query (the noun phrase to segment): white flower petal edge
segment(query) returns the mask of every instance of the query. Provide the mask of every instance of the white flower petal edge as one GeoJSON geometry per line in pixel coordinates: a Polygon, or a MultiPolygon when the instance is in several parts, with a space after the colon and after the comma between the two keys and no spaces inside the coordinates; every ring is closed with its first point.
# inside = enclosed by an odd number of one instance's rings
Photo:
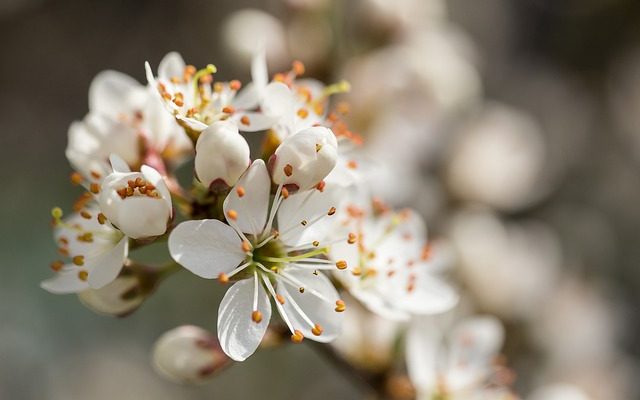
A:
{"type": "Polygon", "coordinates": [[[256,160],[251,165],[237,183],[234,188],[228,195],[225,200],[223,206],[225,216],[229,224],[239,232],[248,233],[255,235],[261,234],[266,224],[269,208],[269,201],[271,182],[266,166],[262,160],[256,160]]]}
{"type": "Polygon", "coordinates": [[[55,294],[68,294],[81,292],[90,288],[88,282],[78,278],[78,267],[72,264],[65,265],[65,266],[52,277],[41,282],[40,287],[49,292],[55,294]]]}
{"type": "Polygon", "coordinates": [[[128,237],[124,236],[115,247],[98,258],[94,259],[88,259],[85,265],[88,271],[88,282],[90,287],[96,289],[102,288],[116,279],[122,269],[124,261],[128,252],[128,237]]]}
{"type": "Polygon", "coordinates": [[[267,293],[255,274],[253,279],[242,280],[234,284],[226,293],[219,307],[217,328],[220,345],[226,354],[235,361],[243,361],[255,352],[263,337],[269,324],[271,313],[271,305],[267,293]],[[261,322],[255,322],[252,318],[252,313],[258,310],[261,314],[261,322]]]}
{"type": "Polygon", "coordinates": [[[441,329],[434,317],[423,317],[414,319],[407,332],[406,359],[409,376],[413,384],[422,395],[427,398],[432,395],[437,385],[438,373],[438,361],[443,334],[441,329]]]}
{"type": "Polygon", "coordinates": [[[241,249],[241,240],[233,228],[217,220],[201,220],[199,221],[187,221],[180,224],[171,232],[168,243],[170,254],[180,264],[195,274],[207,279],[217,278],[220,273],[227,272],[238,266],[245,257],[244,253],[241,249]]]}

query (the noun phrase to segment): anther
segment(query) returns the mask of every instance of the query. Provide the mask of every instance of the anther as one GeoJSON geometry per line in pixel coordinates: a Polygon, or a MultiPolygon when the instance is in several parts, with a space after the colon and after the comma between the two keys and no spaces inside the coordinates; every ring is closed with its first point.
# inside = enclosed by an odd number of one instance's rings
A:
{"type": "Polygon", "coordinates": [[[100,185],[97,183],[91,183],[90,186],[90,191],[94,194],[98,194],[100,191],[100,185]]]}
{"type": "Polygon", "coordinates": [[[222,112],[229,114],[233,114],[235,112],[235,108],[232,106],[225,106],[222,110],[222,112]]]}
{"type": "Polygon", "coordinates": [[[357,169],[358,165],[356,161],[355,160],[351,160],[347,162],[347,167],[351,169],[357,169]]]}
{"type": "Polygon", "coordinates": [[[97,221],[98,219],[99,224],[104,225],[106,221],[106,217],[103,213],[99,213],[97,216],[97,221]]]}
{"type": "Polygon", "coordinates": [[[290,164],[286,164],[283,169],[284,173],[287,177],[290,177],[293,173],[293,166],[290,164]]]}
{"type": "Polygon", "coordinates": [[[87,281],[88,277],[88,272],[86,270],[82,270],[78,272],[78,278],[82,281],[87,281]]]}
{"type": "Polygon", "coordinates": [[[422,250],[421,256],[421,260],[424,261],[426,261],[430,259],[432,254],[432,248],[431,244],[427,243],[428,244],[425,244],[422,250]]]}
{"type": "Polygon", "coordinates": [[[227,284],[229,281],[229,277],[224,273],[220,273],[217,278],[219,282],[219,283],[223,284],[227,284]]]}
{"type": "Polygon", "coordinates": [[[236,192],[239,197],[242,198],[245,194],[246,193],[244,188],[241,186],[237,186],[236,188],[236,192]]]}
{"type": "Polygon", "coordinates": [[[232,209],[227,212],[227,217],[232,220],[237,220],[237,216],[238,216],[236,211],[232,209]]]}
{"type": "Polygon", "coordinates": [[[92,215],[88,212],[84,210],[83,209],[80,213],[81,216],[86,219],[91,219],[92,217],[92,215]]]}
{"type": "Polygon", "coordinates": [[[307,220],[303,220],[300,222],[302,226],[306,226],[308,223],[308,221],[307,220]]]}
{"type": "Polygon", "coordinates": [[[312,244],[314,247],[318,247],[320,243],[320,242],[316,240],[317,241],[313,241],[312,244]]]}
{"type": "Polygon", "coordinates": [[[70,177],[72,184],[77,185],[81,184],[83,182],[83,178],[81,174],[77,172],[73,172],[70,177]]]}
{"type": "Polygon", "coordinates": [[[251,250],[251,246],[249,242],[245,240],[246,241],[243,241],[241,246],[242,250],[246,253],[250,251],[251,250]]]}
{"type": "Polygon", "coordinates": [[[254,312],[253,310],[251,317],[254,323],[260,323],[262,320],[262,314],[260,311],[256,310],[254,312]]]}
{"type": "Polygon", "coordinates": [[[90,171],[90,175],[95,179],[99,179],[101,178],[101,174],[95,171],[90,171]]]}
{"type": "Polygon", "coordinates": [[[303,294],[305,292],[305,288],[303,287],[299,287],[298,292],[299,290],[299,293],[303,294]]]}
{"type": "Polygon", "coordinates": [[[248,126],[250,125],[250,120],[248,116],[246,115],[245,115],[241,117],[240,122],[245,125],[248,126]]]}
{"type": "Polygon", "coordinates": [[[282,305],[286,304],[285,303],[285,298],[280,294],[276,294],[276,300],[282,305]]]}
{"type": "Polygon", "coordinates": [[[53,218],[57,219],[61,219],[63,215],[61,208],[57,207],[56,207],[52,209],[51,214],[53,218]]]}
{"type": "Polygon", "coordinates": [[[307,118],[309,113],[307,109],[305,108],[299,108],[297,112],[297,116],[303,119],[305,119],[307,118]]]}
{"type": "Polygon", "coordinates": [[[323,192],[326,185],[325,181],[321,181],[316,185],[316,189],[321,192],[323,192]]]}
{"type": "Polygon", "coordinates": [[[77,265],[78,266],[83,266],[84,264],[84,256],[80,255],[76,255],[78,256],[74,256],[72,259],[73,264],[77,265]]]}
{"type": "Polygon", "coordinates": [[[304,74],[305,72],[305,68],[304,64],[300,61],[299,60],[295,60],[292,64],[292,69],[294,73],[298,76],[300,76],[304,74]]]}
{"type": "Polygon", "coordinates": [[[311,331],[315,336],[319,336],[322,334],[323,330],[323,329],[319,324],[315,324],[311,331]]]}
{"type": "Polygon", "coordinates": [[[335,304],[336,304],[335,311],[338,312],[344,312],[346,308],[346,305],[344,301],[342,300],[337,300],[335,304]]]}
{"type": "Polygon", "coordinates": [[[229,85],[232,90],[236,91],[240,89],[242,85],[240,81],[236,80],[233,80],[229,82],[229,85]]]}
{"type": "Polygon", "coordinates": [[[348,244],[352,244],[356,243],[357,238],[356,234],[352,233],[350,233],[348,234],[348,238],[347,240],[348,244]]]}
{"type": "Polygon", "coordinates": [[[288,189],[284,187],[283,187],[281,191],[281,194],[284,199],[287,199],[289,196],[290,195],[288,189]]]}
{"type": "Polygon", "coordinates": [[[336,266],[339,270],[343,270],[347,268],[347,262],[344,260],[340,260],[336,262],[336,266]]]}
{"type": "Polygon", "coordinates": [[[291,336],[291,340],[295,343],[298,344],[302,342],[304,338],[304,336],[301,331],[297,330],[294,330],[294,332],[291,336]]]}
{"type": "Polygon", "coordinates": [[[331,216],[335,214],[336,212],[336,207],[331,207],[328,212],[328,215],[331,216]]]}
{"type": "Polygon", "coordinates": [[[58,260],[56,261],[55,261],[50,264],[50,268],[54,271],[57,272],[61,270],[63,268],[64,264],[62,261],[58,260]]]}
{"type": "Polygon", "coordinates": [[[317,142],[315,146],[316,152],[319,152],[322,148],[322,144],[318,143],[317,142]]]}

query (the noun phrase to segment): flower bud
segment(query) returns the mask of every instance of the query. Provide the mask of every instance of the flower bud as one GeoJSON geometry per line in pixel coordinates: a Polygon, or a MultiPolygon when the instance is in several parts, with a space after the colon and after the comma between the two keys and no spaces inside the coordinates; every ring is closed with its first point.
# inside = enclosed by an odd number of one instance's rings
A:
{"type": "Polygon", "coordinates": [[[293,186],[294,189],[305,190],[315,186],[327,176],[335,167],[337,159],[337,139],[330,129],[318,126],[306,129],[286,138],[276,150],[270,161],[271,172],[274,183],[293,186]]]}
{"type": "Polygon", "coordinates": [[[233,186],[250,164],[250,151],[248,143],[239,132],[236,125],[227,121],[220,121],[211,125],[201,133],[196,145],[195,169],[198,179],[206,186],[219,183],[228,186],[233,186]]]}
{"type": "Polygon", "coordinates": [[[165,333],[155,343],[153,351],[153,366],[158,373],[169,380],[179,383],[202,383],[229,364],[231,360],[222,351],[214,335],[203,329],[195,326],[180,326],[165,333]]]}
{"type": "Polygon", "coordinates": [[[128,275],[122,274],[114,280],[104,287],[99,289],[91,289],[83,291],[78,294],[80,301],[88,308],[96,313],[120,317],[128,315],[137,309],[143,302],[147,296],[142,290],[139,278],[134,275],[128,275]]]}
{"type": "Polygon", "coordinates": [[[154,169],[148,166],[143,165],[140,172],[121,172],[117,169],[103,180],[98,198],[98,202],[102,212],[110,222],[128,236],[135,239],[162,235],[166,230],[168,222],[172,215],[172,205],[169,191],[161,175],[154,169]]]}

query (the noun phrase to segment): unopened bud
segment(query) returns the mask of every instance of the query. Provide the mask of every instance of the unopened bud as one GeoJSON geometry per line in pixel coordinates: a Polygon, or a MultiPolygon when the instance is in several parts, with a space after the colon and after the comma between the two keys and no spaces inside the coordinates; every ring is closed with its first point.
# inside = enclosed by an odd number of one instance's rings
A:
{"type": "Polygon", "coordinates": [[[205,185],[209,186],[216,181],[221,181],[229,186],[233,186],[248,167],[250,162],[250,151],[249,146],[244,137],[240,134],[236,125],[227,121],[219,121],[206,128],[199,137],[196,145],[195,170],[199,180],[205,185]]]}
{"type": "Polygon", "coordinates": [[[204,329],[194,326],[180,326],[165,333],[156,341],[153,351],[153,366],[158,373],[169,380],[179,383],[189,383],[194,384],[203,383],[232,362],[221,349],[215,336],[204,329]]]}

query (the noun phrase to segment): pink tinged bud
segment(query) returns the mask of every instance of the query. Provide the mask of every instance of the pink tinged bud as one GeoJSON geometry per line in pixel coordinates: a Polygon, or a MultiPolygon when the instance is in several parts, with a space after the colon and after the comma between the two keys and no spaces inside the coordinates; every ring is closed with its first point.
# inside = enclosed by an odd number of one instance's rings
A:
{"type": "Polygon", "coordinates": [[[169,380],[179,383],[189,383],[194,384],[203,383],[230,364],[231,359],[226,356],[220,347],[215,335],[201,328],[194,326],[180,326],[165,333],[155,343],[152,356],[154,369],[161,375],[169,380]]]}
{"type": "Polygon", "coordinates": [[[293,185],[301,190],[306,190],[315,186],[325,178],[335,167],[337,159],[337,139],[330,129],[323,127],[313,127],[301,131],[285,139],[276,150],[270,161],[270,167],[273,180],[276,184],[293,185]]]}
{"type": "Polygon", "coordinates": [[[215,183],[223,183],[229,186],[233,186],[248,167],[250,162],[250,151],[249,146],[244,137],[240,135],[236,125],[227,121],[220,121],[211,125],[200,135],[196,145],[195,170],[198,179],[207,187],[215,183]]]}

